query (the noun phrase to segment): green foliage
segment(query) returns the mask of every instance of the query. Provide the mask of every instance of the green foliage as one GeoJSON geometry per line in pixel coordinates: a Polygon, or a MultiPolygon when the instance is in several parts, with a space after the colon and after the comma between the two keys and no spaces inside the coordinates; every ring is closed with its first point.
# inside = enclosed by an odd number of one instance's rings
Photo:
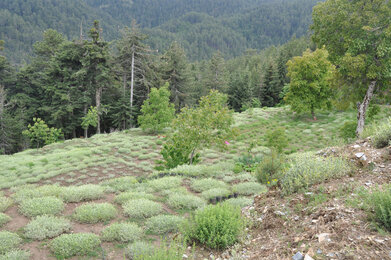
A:
{"type": "Polygon", "coordinates": [[[128,258],[133,260],[138,259],[143,259],[143,257],[145,258],[151,255],[155,249],[155,247],[151,244],[144,241],[136,241],[128,246],[125,251],[125,253],[128,258]]]}
{"type": "Polygon", "coordinates": [[[141,111],[142,115],[138,116],[138,122],[141,128],[145,131],[155,133],[159,132],[169,125],[174,118],[175,110],[174,105],[169,103],[170,93],[168,87],[168,83],[159,89],[152,88],[148,99],[144,101],[141,111]]]}
{"type": "Polygon", "coordinates": [[[367,114],[366,115],[368,120],[371,121],[381,112],[381,107],[379,105],[371,103],[369,107],[368,108],[367,114]]]}
{"type": "Polygon", "coordinates": [[[147,232],[154,234],[162,235],[173,232],[177,232],[184,221],[184,218],[179,216],[169,215],[159,215],[150,218],[145,222],[147,232]]]}
{"type": "Polygon", "coordinates": [[[87,223],[91,224],[95,223],[108,221],[115,218],[117,215],[117,211],[114,205],[113,205],[109,203],[90,203],[79,206],[75,209],[72,218],[81,223],[87,223]]]}
{"type": "Polygon", "coordinates": [[[18,247],[22,240],[17,234],[9,232],[10,231],[0,231],[0,255],[4,254],[18,247]]]}
{"type": "Polygon", "coordinates": [[[93,200],[103,197],[104,193],[104,188],[98,185],[89,184],[85,184],[87,185],[65,187],[61,196],[64,200],[66,202],[77,202],[93,200]]]}
{"type": "Polygon", "coordinates": [[[57,185],[45,185],[37,187],[36,186],[28,185],[24,185],[26,186],[21,186],[17,188],[16,192],[12,195],[16,202],[20,203],[21,202],[25,200],[33,198],[46,197],[48,196],[61,198],[63,196],[61,196],[64,192],[63,187],[61,187],[57,185]]]}
{"type": "Polygon", "coordinates": [[[138,199],[142,198],[152,200],[155,198],[154,195],[143,192],[135,192],[129,191],[131,192],[124,192],[119,194],[115,197],[114,202],[122,205],[123,204],[128,201],[134,199],[138,199]]]}
{"type": "Polygon", "coordinates": [[[101,237],[103,241],[110,241],[108,242],[117,241],[123,243],[133,242],[138,240],[142,237],[143,233],[143,230],[135,224],[133,223],[114,223],[108,227],[103,230],[101,234],[101,237]]]}
{"type": "Polygon", "coordinates": [[[169,244],[167,244],[164,240],[159,247],[154,247],[152,251],[148,253],[147,251],[145,255],[137,254],[139,255],[135,257],[132,259],[139,260],[181,260],[183,259],[183,255],[185,252],[186,246],[178,243],[174,240],[169,244]]]}
{"type": "Polygon", "coordinates": [[[64,234],[54,239],[50,244],[50,248],[53,253],[58,257],[67,258],[74,256],[78,256],[91,255],[96,251],[99,246],[101,242],[98,236],[94,234],[90,233],[76,233],[74,234],[64,234]]]}
{"type": "Polygon", "coordinates": [[[371,138],[371,140],[373,144],[376,148],[382,148],[387,146],[391,140],[391,118],[388,118],[380,123],[374,128],[374,132],[371,138]]]}
{"type": "Polygon", "coordinates": [[[386,185],[382,190],[380,189],[376,189],[372,194],[368,194],[366,200],[367,205],[368,204],[369,208],[373,210],[375,222],[376,220],[377,222],[388,230],[391,230],[391,187],[390,185],[386,185]]]}
{"type": "Polygon", "coordinates": [[[193,159],[197,157],[197,150],[201,148],[205,148],[215,144],[224,147],[224,141],[228,140],[233,134],[231,127],[233,120],[232,113],[226,106],[227,100],[227,96],[218,92],[212,90],[209,95],[201,98],[198,108],[183,108],[173,124],[173,129],[174,133],[170,136],[164,145],[161,153],[164,159],[167,168],[173,168],[182,164],[193,164],[193,159]]]}
{"type": "Polygon", "coordinates": [[[34,217],[42,215],[56,215],[60,213],[64,210],[64,204],[62,200],[54,197],[40,197],[38,198],[26,199],[20,203],[19,209],[21,213],[22,214],[28,217],[34,217]]]}
{"type": "Polygon", "coordinates": [[[70,221],[64,218],[52,216],[42,215],[44,216],[39,216],[35,218],[27,224],[24,228],[25,233],[25,237],[36,240],[42,240],[55,237],[65,232],[67,232],[71,229],[71,225],[70,221]]]}
{"type": "Polygon", "coordinates": [[[338,178],[350,174],[352,170],[348,162],[344,158],[336,157],[331,157],[323,158],[312,155],[312,154],[305,153],[303,154],[298,154],[293,158],[289,168],[284,171],[280,180],[280,186],[285,194],[290,194],[298,191],[301,189],[306,189],[311,186],[333,178],[338,178]]]}
{"type": "Polygon", "coordinates": [[[1,227],[10,221],[11,219],[9,216],[3,213],[0,213],[0,227],[1,227]]]}
{"type": "Polygon", "coordinates": [[[208,200],[212,198],[219,197],[223,197],[227,196],[231,194],[231,191],[225,188],[214,188],[202,192],[201,195],[204,199],[208,200]]]}
{"type": "MultiPolygon", "coordinates": [[[[88,111],[86,115],[82,118],[82,122],[81,124],[82,128],[86,130],[87,128],[88,130],[89,126],[96,127],[98,123],[98,111],[96,107],[91,106],[88,111]]],[[[87,135],[86,138],[88,137],[87,135]]]]}
{"type": "Polygon", "coordinates": [[[265,156],[264,158],[256,170],[256,177],[259,182],[263,184],[269,184],[273,182],[272,180],[277,179],[279,178],[279,174],[283,168],[284,161],[282,156],[277,153],[276,151],[271,151],[273,152],[269,155],[265,156]]]}
{"type": "Polygon", "coordinates": [[[138,182],[136,178],[132,176],[126,176],[124,177],[116,178],[105,181],[101,183],[100,184],[100,185],[109,187],[115,191],[126,191],[131,189],[135,187],[135,183],[136,185],[138,182]]]}
{"type": "Polygon", "coordinates": [[[324,49],[318,49],[314,52],[307,50],[302,57],[295,57],[287,63],[288,69],[288,76],[291,80],[288,92],[285,97],[285,102],[290,105],[292,110],[299,113],[307,111],[311,112],[315,120],[315,109],[329,108],[331,105],[331,98],[333,93],[329,85],[329,83],[332,78],[333,68],[332,64],[328,60],[328,52],[324,49]]]}
{"type": "Polygon", "coordinates": [[[30,253],[26,251],[20,250],[12,250],[2,255],[0,255],[0,260],[29,260],[30,258],[30,253]]]}
{"type": "Polygon", "coordinates": [[[243,217],[241,216],[241,212],[239,208],[226,203],[215,205],[216,206],[211,205],[199,210],[193,215],[189,219],[184,229],[184,233],[187,240],[198,242],[210,248],[223,249],[236,243],[244,230],[245,224],[243,217]]]}
{"type": "Polygon", "coordinates": [[[151,201],[147,199],[137,199],[133,200],[128,201],[122,205],[123,209],[125,215],[130,217],[133,218],[148,218],[157,215],[161,212],[163,208],[162,207],[159,203],[151,201]]]}
{"type": "Polygon", "coordinates": [[[248,198],[244,197],[240,197],[236,198],[232,198],[225,201],[223,202],[226,203],[231,204],[233,206],[242,208],[248,206],[252,205],[253,203],[253,199],[248,198]]]}
{"type": "Polygon", "coordinates": [[[195,209],[202,207],[206,204],[204,200],[197,196],[190,194],[174,193],[169,196],[169,197],[167,201],[167,204],[171,207],[175,209],[186,209],[190,210],[195,209]]]}
{"type": "Polygon", "coordinates": [[[278,153],[282,153],[283,149],[287,147],[288,145],[288,141],[285,128],[280,127],[278,128],[267,132],[265,137],[267,141],[266,146],[270,148],[275,149],[278,153]]]}
{"type": "Polygon", "coordinates": [[[207,178],[205,179],[194,179],[191,183],[191,189],[192,189],[197,192],[201,192],[214,188],[228,188],[228,185],[225,183],[221,181],[211,178],[207,178]]]}
{"type": "Polygon", "coordinates": [[[351,121],[349,122],[345,122],[343,126],[339,129],[339,133],[340,137],[347,141],[354,139],[356,137],[356,133],[357,122],[355,121],[351,121]]]}
{"type": "Polygon", "coordinates": [[[6,197],[0,196],[0,212],[3,212],[9,208],[13,203],[11,199],[6,197]]]}
{"type": "Polygon", "coordinates": [[[243,182],[245,183],[240,183],[235,185],[232,187],[233,191],[239,193],[237,194],[246,195],[254,195],[262,193],[264,193],[268,190],[267,189],[265,186],[255,182],[243,182]]]}
{"type": "Polygon", "coordinates": [[[49,128],[43,120],[39,118],[33,118],[34,125],[29,124],[28,126],[28,130],[23,131],[23,135],[24,135],[30,139],[31,143],[37,147],[38,148],[43,146],[46,145],[57,142],[63,135],[61,129],[51,128],[49,128]]]}
{"type": "Polygon", "coordinates": [[[149,186],[155,190],[156,191],[166,190],[169,189],[173,188],[178,187],[180,186],[182,182],[182,178],[180,177],[172,176],[170,177],[166,177],[149,181],[147,184],[149,186]]]}

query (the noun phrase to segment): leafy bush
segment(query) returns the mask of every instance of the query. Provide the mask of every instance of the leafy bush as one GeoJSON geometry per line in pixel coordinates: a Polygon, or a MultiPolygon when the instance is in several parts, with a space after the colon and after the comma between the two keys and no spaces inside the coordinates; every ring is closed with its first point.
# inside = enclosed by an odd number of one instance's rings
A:
{"type": "Polygon", "coordinates": [[[109,203],[90,203],[79,206],[75,209],[72,217],[76,220],[81,223],[89,223],[89,224],[108,221],[116,217],[117,213],[115,206],[109,203]]]}
{"type": "Polygon", "coordinates": [[[378,125],[375,129],[375,131],[372,137],[372,141],[373,145],[377,148],[382,148],[387,146],[391,140],[391,118],[388,118],[388,119],[378,125]]]}
{"type": "Polygon", "coordinates": [[[166,234],[172,232],[177,232],[184,221],[184,218],[182,217],[171,215],[160,215],[152,217],[146,221],[146,227],[148,232],[153,234],[157,234],[161,235],[166,234]]]}
{"type": "Polygon", "coordinates": [[[0,260],[29,260],[30,258],[30,253],[26,251],[20,250],[12,250],[3,255],[0,255],[0,260]]]}
{"type": "Polygon", "coordinates": [[[13,194],[13,198],[19,203],[24,200],[33,198],[44,197],[56,197],[60,198],[64,191],[64,187],[61,187],[57,185],[45,185],[37,187],[30,185],[26,185],[17,189],[15,193],[13,194]]]}
{"type": "Polygon", "coordinates": [[[98,185],[90,184],[86,184],[88,185],[77,186],[73,186],[65,187],[63,192],[62,195],[61,195],[65,202],[77,202],[93,200],[98,199],[104,196],[104,188],[98,185]]]}
{"type": "Polygon", "coordinates": [[[167,201],[167,204],[171,207],[175,209],[194,209],[202,207],[206,205],[205,201],[199,197],[191,194],[174,193],[169,196],[169,197],[167,201]]]}
{"type": "Polygon", "coordinates": [[[6,231],[0,231],[0,255],[3,254],[4,254],[14,249],[19,246],[19,245],[22,241],[22,240],[17,234],[6,231]]]}
{"type": "Polygon", "coordinates": [[[136,241],[142,236],[143,232],[143,230],[135,224],[133,223],[114,223],[108,227],[103,230],[101,234],[102,240],[107,241],[131,242],[136,241]]]}
{"type": "Polygon", "coordinates": [[[198,242],[212,248],[223,249],[234,244],[234,243],[238,241],[239,237],[244,230],[245,224],[243,217],[242,218],[240,208],[231,205],[227,203],[221,203],[223,204],[210,205],[200,210],[196,211],[196,213],[189,218],[184,228],[185,240],[198,242]]]}
{"type": "Polygon", "coordinates": [[[237,198],[232,198],[225,201],[224,203],[228,203],[234,206],[242,208],[248,206],[252,205],[253,201],[254,200],[249,198],[243,197],[239,197],[237,198]]]}
{"type": "Polygon", "coordinates": [[[162,211],[162,207],[159,203],[151,201],[147,199],[137,199],[133,200],[130,200],[125,203],[122,205],[124,212],[125,215],[130,217],[139,218],[146,218],[151,217],[157,215],[162,211]]]}
{"type": "Polygon", "coordinates": [[[370,121],[372,121],[375,117],[377,115],[381,112],[381,109],[379,105],[375,104],[371,104],[368,109],[367,112],[367,119],[370,121]]]}
{"type": "Polygon", "coordinates": [[[13,203],[11,199],[6,197],[0,197],[0,212],[3,212],[7,210],[13,203]]]}
{"type": "Polygon", "coordinates": [[[28,126],[28,130],[24,130],[22,134],[29,138],[32,144],[37,148],[41,147],[44,145],[46,145],[57,142],[63,135],[61,129],[51,128],[49,128],[43,120],[39,118],[33,118],[34,125],[29,124],[28,126]]]}
{"type": "Polygon", "coordinates": [[[378,189],[373,192],[369,197],[367,200],[367,204],[373,209],[374,214],[374,218],[380,225],[384,226],[387,230],[391,231],[391,186],[389,185],[385,187],[384,186],[383,190],[378,189]]]}
{"type": "Polygon", "coordinates": [[[272,179],[277,179],[279,178],[279,174],[283,167],[284,162],[283,157],[273,150],[270,155],[264,157],[263,161],[261,162],[256,171],[256,177],[258,181],[264,184],[272,183],[272,179]]]}
{"type": "Polygon", "coordinates": [[[53,253],[58,257],[66,258],[74,256],[78,256],[89,255],[93,253],[99,246],[101,242],[98,236],[94,234],[90,233],[77,233],[75,234],[64,234],[54,239],[50,244],[50,248],[53,253]]]}
{"type": "Polygon", "coordinates": [[[115,191],[119,191],[124,192],[122,191],[127,191],[135,187],[135,183],[136,185],[138,182],[136,178],[132,176],[126,176],[124,177],[116,178],[101,182],[100,185],[111,188],[111,189],[115,191]]]}
{"type": "Polygon", "coordinates": [[[228,189],[220,188],[214,188],[216,189],[212,189],[202,192],[201,196],[205,199],[208,200],[215,197],[224,197],[230,195],[231,193],[228,189]]]}
{"type": "Polygon", "coordinates": [[[3,213],[0,213],[0,227],[1,227],[10,221],[11,219],[9,216],[3,213]]]}
{"type": "Polygon", "coordinates": [[[328,179],[336,178],[347,175],[351,172],[351,168],[349,164],[345,159],[338,157],[333,157],[321,158],[309,153],[304,153],[302,154],[298,154],[294,157],[292,159],[290,166],[282,175],[280,183],[282,189],[285,194],[291,194],[301,189],[305,189],[312,185],[320,183],[328,179]]]}
{"type": "Polygon", "coordinates": [[[261,156],[257,156],[251,153],[251,146],[249,150],[249,151],[238,158],[236,164],[235,162],[235,167],[234,171],[235,173],[239,173],[244,170],[244,171],[249,172],[253,172],[253,171],[258,164],[262,161],[262,157],[261,156]]]}
{"type": "Polygon", "coordinates": [[[343,126],[341,128],[340,126],[339,133],[340,137],[342,138],[346,141],[348,141],[355,138],[356,137],[356,133],[357,123],[356,121],[348,121],[350,122],[345,122],[343,126]]]}
{"type": "Polygon", "coordinates": [[[285,147],[286,148],[288,145],[288,140],[284,128],[279,127],[279,128],[276,129],[272,131],[268,131],[266,134],[267,145],[266,146],[270,148],[274,148],[278,153],[281,153],[285,147]]]}
{"type": "Polygon", "coordinates": [[[245,183],[240,183],[233,186],[232,189],[239,194],[244,195],[253,195],[265,192],[267,191],[267,188],[265,186],[255,182],[243,182],[245,183]]]}
{"type": "Polygon", "coordinates": [[[223,188],[227,189],[228,187],[229,186],[225,183],[221,181],[215,179],[209,178],[205,179],[196,179],[192,181],[191,186],[192,189],[197,192],[201,192],[212,189],[213,188],[223,188]]]}
{"type": "Polygon", "coordinates": [[[145,100],[141,108],[142,115],[138,116],[138,121],[143,131],[154,133],[161,131],[171,123],[175,116],[175,109],[174,104],[169,102],[170,96],[170,92],[168,88],[169,86],[167,82],[166,85],[158,89],[156,88],[152,88],[148,99],[145,100]]]}
{"type": "Polygon", "coordinates": [[[24,229],[25,233],[25,237],[32,239],[39,240],[43,240],[47,238],[52,238],[70,230],[71,226],[70,221],[64,218],[52,216],[42,215],[44,216],[39,216],[34,219],[26,225],[24,229]]]}
{"type": "Polygon", "coordinates": [[[20,205],[19,209],[21,213],[22,214],[28,217],[33,217],[41,215],[55,215],[61,213],[64,209],[64,204],[62,200],[54,197],[42,197],[38,198],[26,199],[27,200],[21,202],[20,205]]]}
{"type": "Polygon", "coordinates": [[[125,253],[128,258],[133,260],[138,259],[142,259],[146,257],[151,256],[155,248],[153,245],[144,241],[138,241],[129,245],[125,251],[125,253]]]}
{"type": "Polygon", "coordinates": [[[159,191],[174,188],[180,186],[182,182],[182,177],[172,176],[170,177],[166,177],[149,181],[147,184],[156,191],[159,191]]]}
{"type": "Polygon", "coordinates": [[[147,199],[152,200],[155,198],[154,195],[143,192],[133,192],[129,191],[131,192],[123,192],[116,196],[114,202],[119,204],[121,205],[126,202],[132,199],[138,199],[143,198],[147,199]]]}

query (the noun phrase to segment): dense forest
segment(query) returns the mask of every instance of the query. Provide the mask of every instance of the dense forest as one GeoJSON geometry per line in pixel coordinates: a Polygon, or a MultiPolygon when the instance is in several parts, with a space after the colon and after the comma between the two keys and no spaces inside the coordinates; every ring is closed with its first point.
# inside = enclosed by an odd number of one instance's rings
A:
{"type": "Polygon", "coordinates": [[[161,52],[167,50],[173,41],[177,41],[184,49],[190,61],[212,58],[213,52],[220,51],[225,58],[231,58],[243,54],[247,48],[261,49],[273,45],[283,44],[293,36],[300,37],[308,32],[308,27],[311,22],[312,8],[319,0],[201,0],[197,1],[187,0],[150,0],[146,1],[136,0],[107,1],[97,0],[41,0],[37,1],[13,0],[3,0],[0,4],[0,39],[5,41],[5,55],[12,63],[20,65],[31,60],[33,52],[33,44],[37,41],[41,40],[43,31],[50,28],[58,31],[68,40],[79,38],[81,26],[86,32],[96,18],[100,21],[103,32],[102,37],[109,42],[116,40],[120,37],[120,29],[129,25],[134,18],[140,25],[141,30],[149,36],[147,42],[153,49],[161,52]]]}

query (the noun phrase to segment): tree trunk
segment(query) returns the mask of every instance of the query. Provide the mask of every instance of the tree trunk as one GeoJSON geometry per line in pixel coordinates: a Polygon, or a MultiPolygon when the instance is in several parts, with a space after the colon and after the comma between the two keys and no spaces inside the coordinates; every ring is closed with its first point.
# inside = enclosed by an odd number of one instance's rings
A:
{"type": "MultiPolygon", "coordinates": [[[[84,118],[87,114],[87,105],[85,102],[84,106],[84,110],[83,112],[84,114],[84,118]]],[[[88,126],[85,130],[84,128],[84,138],[88,138],[88,126]]]]}
{"type": "Polygon", "coordinates": [[[189,164],[192,165],[195,151],[195,150],[194,148],[191,154],[190,159],[190,160],[189,164]]]}
{"type": "Polygon", "coordinates": [[[96,89],[96,108],[98,112],[97,115],[97,129],[96,133],[99,134],[101,133],[100,128],[100,113],[101,99],[102,87],[100,87],[96,89]]]}
{"type": "Polygon", "coordinates": [[[361,134],[364,128],[365,122],[365,118],[367,109],[371,100],[372,99],[375,88],[377,82],[375,81],[371,81],[363,101],[362,103],[358,102],[357,105],[358,112],[357,117],[358,120],[356,132],[357,138],[361,134]]]}
{"type": "Polygon", "coordinates": [[[133,125],[133,98],[134,80],[134,49],[132,53],[131,71],[131,81],[130,98],[130,109],[131,115],[130,126],[132,129],[133,125]]]}
{"type": "Polygon", "coordinates": [[[126,80],[127,82],[127,76],[126,72],[124,72],[123,77],[123,94],[125,98],[126,92],[126,88],[127,84],[126,80]]]}
{"type": "Polygon", "coordinates": [[[312,116],[314,121],[318,120],[317,119],[317,118],[315,114],[313,107],[311,110],[311,114],[312,116]]]}

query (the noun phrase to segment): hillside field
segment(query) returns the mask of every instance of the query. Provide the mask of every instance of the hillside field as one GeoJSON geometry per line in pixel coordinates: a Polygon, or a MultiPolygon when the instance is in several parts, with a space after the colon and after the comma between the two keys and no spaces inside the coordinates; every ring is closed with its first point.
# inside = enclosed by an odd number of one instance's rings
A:
{"type": "MultiPolygon", "coordinates": [[[[62,259],[63,255],[55,255],[51,250],[53,239],[62,233],[91,233],[99,236],[102,242],[100,247],[95,247],[88,255],[88,259],[100,259],[104,254],[109,259],[123,259],[132,254],[127,244],[141,240],[159,245],[165,237],[169,238],[176,234],[185,218],[196,209],[225,198],[229,203],[243,207],[253,204],[253,196],[267,192],[267,187],[257,182],[255,176],[248,172],[234,173],[235,163],[241,156],[247,152],[251,143],[256,145],[250,152],[260,157],[271,152],[265,145],[265,135],[267,131],[284,126],[290,144],[283,152],[287,154],[306,151],[314,151],[343,142],[338,133],[341,126],[346,122],[354,119],[355,115],[354,111],[340,112],[318,112],[318,120],[314,121],[307,116],[296,116],[285,107],[275,108],[252,109],[240,114],[235,114],[235,125],[240,133],[234,140],[230,140],[226,150],[206,149],[201,152],[201,164],[193,166],[182,166],[166,172],[154,171],[155,161],[161,159],[160,150],[164,141],[165,133],[158,136],[146,135],[140,129],[135,129],[107,134],[96,135],[88,139],[75,139],[7,156],[0,156],[0,183],[3,195],[0,199],[0,210],[4,223],[0,221],[1,231],[13,232],[21,238],[12,248],[19,248],[30,253],[32,259],[62,259]],[[59,231],[49,234],[40,234],[41,227],[36,223],[40,215],[53,215],[59,217],[54,220],[59,231]],[[127,235],[120,238],[110,235],[116,227],[115,223],[129,224],[127,235]]],[[[194,253],[197,259],[202,259],[201,255],[207,257],[209,253],[198,248],[194,253]]]]}

